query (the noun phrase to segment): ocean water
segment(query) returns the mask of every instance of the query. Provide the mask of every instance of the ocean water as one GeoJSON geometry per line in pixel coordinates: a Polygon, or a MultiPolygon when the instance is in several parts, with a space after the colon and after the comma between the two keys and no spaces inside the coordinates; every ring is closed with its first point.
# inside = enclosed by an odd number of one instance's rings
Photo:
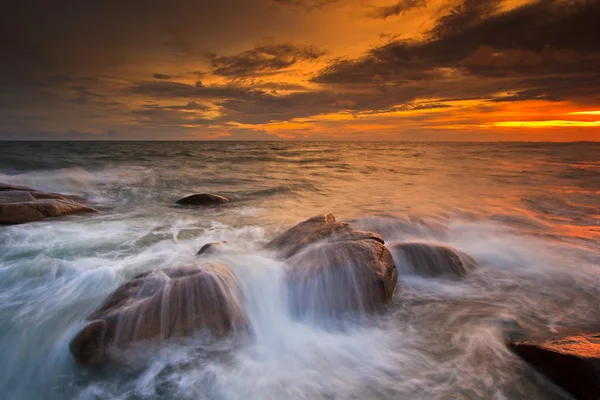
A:
{"type": "Polygon", "coordinates": [[[541,337],[559,332],[600,330],[600,144],[453,143],[167,142],[0,142],[0,182],[32,186],[42,190],[81,195],[102,212],[0,228],[0,399],[556,399],[569,398],[507,350],[506,340],[541,337]],[[395,298],[383,314],[349,317],[333,327],[295,319],[286,306],[282,275],[287,266],[262,250],[262,245],[280,232],[309,217],[328,212],[365,230],[377,229],[388,243],[421,238],[451,245],[473,256],[480,266],[464,280],[456,281],[400,273],[395,298]],[[217,257],[231,268],[239,282],[251,330],[249,337],[214,340],[206,332],[160,343],[143,342],[124,352],[120,360],[95,368],[82,368],[73,361],[67,345],[88,314],[120,285],[143,271],[199,263],[195,254],[204,243],[218,240],[227,240],[236,250],[217,257]],[[219,208],[185,208],[174,205],[178,198],[201,191],[228,195],[233,202],[219,208]]]}

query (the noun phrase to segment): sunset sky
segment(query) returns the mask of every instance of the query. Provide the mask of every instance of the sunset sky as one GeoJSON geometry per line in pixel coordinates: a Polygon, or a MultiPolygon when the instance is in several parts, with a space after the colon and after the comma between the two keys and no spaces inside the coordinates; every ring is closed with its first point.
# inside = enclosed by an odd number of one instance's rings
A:
{"type": "Polygon", "coordinates": [[[600,140],[600,0],[259,0],[155,1],[147,0],[95,1],[10,1],[3,5],[0,21],[2,61],[0,65],[0,139],[43,139],[298,140],[457,140],[480,141],[515,140],[600,140]]]}

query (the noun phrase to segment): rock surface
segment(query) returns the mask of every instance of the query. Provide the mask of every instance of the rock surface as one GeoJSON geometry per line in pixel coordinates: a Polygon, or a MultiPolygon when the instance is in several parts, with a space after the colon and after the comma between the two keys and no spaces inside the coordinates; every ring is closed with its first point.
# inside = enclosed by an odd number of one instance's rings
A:
{"type": "Polygon", "coordinates": [[[397,267],[401,272],[412,273],[423,276],[430,277],[448,276],[449,277],[464,277],[477,266],[477,262],[471,257],[465,253],[449,246],[443,244],[431,242],[416,242],[404,242],[392,243],[388,247],[393,257],[397,267]]]}
{"type": "Polygon", "coordinates": [[[118,288],[106,299],[104,303],[87,318],[90,322],[71,340],[70,349],[75,359],[82,364],[100,363],[106,359],[108,350],[112,347],[123,349],[133,342],[148,339],[165,339],[171,337],[188,335],[199,329],[208,328],[217,336],[221,336],[232,330],[244,329],[246,322],[242,307],[241,295],[235,278],[226,266],[218,264],[207,264],[201,268],[195,267],[171,268],[142,274],[118,288]]]}
{"type": "Polygon", "coordinates": [[[545,340],[510,343],[512,350],[538,371],[546,376],[557,385],[563,388],[579,400],[600,400],[600,334],[570,336],[545,340]]]}
{"type": "Polygon", "coordinates": [[[328,214],[311,218],[297,225],[276,238],[267,245],[267,249],[273,250],[280,259],[285,259],[291,266],[286,275],[286,280],[290,307],[295,315],[312,318],[333,317],[349,311],[362,312],[372,310],[381,306],[392,298],[397,282],[397,274],[393,260],[381,237],[376,234],[353,230],[349,224],[337,222],[332,214],[328,214]]]}
{"type": "Polygon", "coordinates": [[[0,184],[0,224],[18,224],[39,221],[52,217],[58,217],[72,214],[97,212],[97,210],[83,204],[83,199],[77,196],[71,196],[54,193],[41,192],[31,188],[25,187],[0,184]]]}
{"type": "Polygon", "coordinates": [[[227,242],[209,242],[211,243],[207,243],[201,247],[197,254],[197,255],[201,255],[203,254],[207,255],[214,254],[218,251],[218,248],[227,245],[227,242]]]}
{"type": "Polygon", "coordinates": [[[203,206],[224,204],[230,201],[228,198],[218,195],[207,193],[203,193],[201,194],[196,194],[185,197],[177,201],[176,203],[182,205],[188,205],[203,206]]]}

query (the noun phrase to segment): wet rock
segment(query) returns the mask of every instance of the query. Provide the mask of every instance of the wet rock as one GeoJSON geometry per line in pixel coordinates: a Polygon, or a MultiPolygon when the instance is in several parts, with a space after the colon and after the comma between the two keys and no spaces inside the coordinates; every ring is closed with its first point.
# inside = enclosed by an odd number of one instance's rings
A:
{"type": "Polygon", "coordinates": [[[176,203],[182,205],[188,205],[203,206],[224,204],[230,201],[228,198],[218,195],[207,193],[203,193],[201,194],[196,194],[185,197],[177,201],[176,203]]]}
{"type": "Polygon", "coordinates": [[[227,242],[222,241],[224,242],[213,242],[207,243],[201,247],[197,254],[197,255],[201,255],[203,254],[207,255],[214,254],[218,251],[218,248],[223,246],[227,244],[227,242]]]}
{"type": "Polygon", "coordinates": [[[336,222],[335,218],[332,213],[313,217],[300,223],[278,236],[266,245],[266,249],[275,251],[278,257],[283,258],[288,258],[311,244],[315,243],[337,234],[350,234],[353,230],[349,224],[336,222]]]}
{"type": "Polygon", "coordinates": [[[423,276],[430,277],[438,277],[443,276],[459,278],[465,276],[477,266],[477,262],[471,257],[465,253],[449,246],[443,244],[432,242],[404,242],[392,243],[388,247],[400,272],[412,273],[423,276]]]}
{"type": "Polygon", "coordinates": [[[107,323],[103,320],[96,320],[86,325],[71,341],[68,347],[79,363],[88,365],[101,363],[104,359],[105,351],[105,342],[107,327],[107,323]]]}
{"type": "Polygon", "coordinates": [[[0,191],[34,191],[35,189],[29,187],[23,186],[7,185],[9,184],[0,183],[0,191]]]}
{"type": "Polygon", "coordinates": [[[397,274],[393,259],[380,236],[372,233],[355,231],[348,224],[336,222],[332,213],[312,218],[297,225],[276,238],[268,244],[267,248],[275,251],[279,258],[285,259],[291,266],[286,275],[289,303],[294,315],[311,318],[334,317],[350,311],[358,312],[369,311],[380,307],[392,298],[397,282],[397,274]]]}
{"type": "Polygon", "coordinates": [[[209,329],[217,336],[222,336],[230,331],[244,329],[246,322],[242,306],[241,297],[236,279],[226,266],[218,264],[207,264],[201,268],[193,267],[173,268],[150,272],[139,275],[113,292],[98,309],[88,316],[89,323],[71,340],[70,349],[75,359],[82,364],[97,363],[105,360],[111,347],[123,349],[133,342],[150,339],[160,340],[178,336],[185,336],[203,328],[209,329]]]}
{"type": "Polygon", "coordinates": [[[569,392],[575,398],[581,400],[600,400],[600,334],[588,335],[569,336],[538,341],[528,341],[509,344],[513,351],[534,368],[550,379],[554,383],[569,392]]]}
{"type": "Polygon", "coordinates": [[[82,203],[83,200],[77,196],[62,195],[55,193],[40,192],[30,188],[0,184],[0,224],[18,224],[30,222],[40,221],[50,217],[58,217],[72,214],[97,212],[98,211],[82,203]]]}

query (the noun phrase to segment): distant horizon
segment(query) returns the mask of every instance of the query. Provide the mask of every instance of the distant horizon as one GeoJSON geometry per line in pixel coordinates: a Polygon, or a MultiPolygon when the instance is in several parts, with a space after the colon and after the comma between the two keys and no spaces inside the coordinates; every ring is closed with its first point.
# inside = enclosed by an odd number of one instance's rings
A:
{"type": "Polygon", "coordinates": [[[441,144],[448,143],[460,143],[483,144],[497,143],[550,144],[581,143],[600,143],[600,140],[580,140],[566,141],[562,140],[548,141],[499,140],[495,141],[459,140],[384,140],[380,139],[366,140],[333,139],[327,140],[291,139],[268,140],[266,139],[250,140],[198,139],[191,140],[177,139],[108,139],[94,140],[95,139],[77,140],[50,139],[38,140],[34,139],[24,140],[0,139],[0,142],[15,142],[30,143],[34,142],[41,143],[49,143],[71,142],[79,143],[94,142],[98,143],[141,142],[179,142],[183,143],[198,142],[210,142],[231,143],[238,142],[253,143],[253,142],[262,143],[359,143],[363,142],[368,143],[376,142],[385,143],[437,143],[441,144]]]}

